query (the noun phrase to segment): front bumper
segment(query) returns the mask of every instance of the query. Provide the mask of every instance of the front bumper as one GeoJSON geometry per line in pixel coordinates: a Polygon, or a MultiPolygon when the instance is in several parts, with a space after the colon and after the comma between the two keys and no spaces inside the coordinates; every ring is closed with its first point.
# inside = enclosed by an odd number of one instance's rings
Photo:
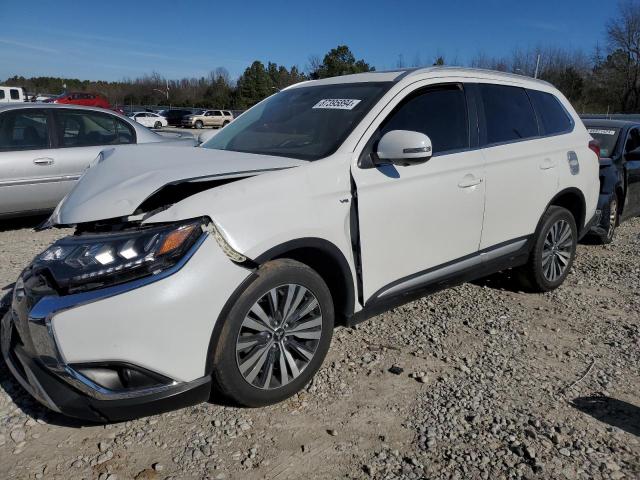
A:
{"type": "Polygon", "coordinates": [[[38,401],[53,410],[71,416],[93,421],[118,421],[174,409],[208,400],[210,393],[210,367],[207,362],[209,343],[216,319],[233,290],[250,272],[230,261],[213,240],[205,233],[179,264],[154,276],[92,291],[69,295],[59,296],[48,286],[46,276],[26,269],[15,284],[10,306],[5,306],[0,335],[3,357],[14,378],[38,401]],[[145,381],[115,384],[110,380],[106,382],[94,372],[106,369],[112,375],[116,368],[143,375],[145,381]],[[220,276],[211,278],[212,272],[220,276]]]}
{"type": "Polygon", "coordinates": [[[7,367],[18,382],[29,394],[45,406],[54,411],[68,416],[96,422],[109,422],[122,421],[172,410],[206,401],[211,394],[211,379],[207,376],[194,381],[177,384],[149,393],[132,392],[131,396],[118,396],[112,399],[102,398],[95,398],[70,384],[73,369],[69,368],[57,372],[49,368],[37,357],[28,352],[18,335],[14,323],[12,312],[7,312],[2,320],[2,354],[7,367]]]}

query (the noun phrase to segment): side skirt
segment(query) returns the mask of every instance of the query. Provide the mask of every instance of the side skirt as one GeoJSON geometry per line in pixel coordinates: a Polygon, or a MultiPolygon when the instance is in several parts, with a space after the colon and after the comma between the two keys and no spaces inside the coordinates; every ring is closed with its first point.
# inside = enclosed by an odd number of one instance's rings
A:
{"type": "Polygon", "coordinates": [[[377,291],[366,303],[363,309],[349,318],[346,326],[353,326],[381,313],[439,291],[470,281],[485,277],[503,270],[520,266],[526,264],[533,244],[531,236],[526,236],[497,245],[473,254],[398,280],[377,291]]]}

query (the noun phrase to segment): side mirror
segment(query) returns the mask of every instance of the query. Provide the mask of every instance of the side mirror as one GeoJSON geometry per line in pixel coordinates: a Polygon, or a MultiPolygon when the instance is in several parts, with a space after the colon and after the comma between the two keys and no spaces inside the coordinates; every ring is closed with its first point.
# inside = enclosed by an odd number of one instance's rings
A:
{"type": "Polygon", "coordinates": [[[432,155],[432,144],[430,138],[426,135],[419,132],[403,130],[394,130],[388,132],[382,136],[378,143],[377,150],[377,156],[380,163],[390,163],[401,166],[409,166],[423,163],[429,160],[432,155]]]}

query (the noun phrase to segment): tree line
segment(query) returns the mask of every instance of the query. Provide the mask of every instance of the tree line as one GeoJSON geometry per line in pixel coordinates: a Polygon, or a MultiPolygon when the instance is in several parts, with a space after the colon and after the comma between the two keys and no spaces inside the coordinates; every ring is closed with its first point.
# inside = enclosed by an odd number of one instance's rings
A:
{"type": "MultiPolygon", "coordinates": [[[[617,14],[606,23],[606,46],[595,46],[593,51],[545,46],[522,49],[516,48],[508,56],[493,56],[480,52],[467,62],[467,66],[490,69],[537,77],[548,81],[561,90],[580,113],[627,113],[640,111],[640,3],[636,0],[626,0],[620,4],[617,14]]],[[[308,66],[304,71],[297,66],[288,67],[271,62],[264,64],[256,59],[234,82],[225,68],[217,68],[204,77],[169,80],[157,73],[136,78],[112,82],[46,77],[27,78],[16,76],[7,79],[4,84],[24,87],[29,93],[61,93],[65,87],[67,91],[86,91],[104,94],[114,105],[144,105],[169,104],[176,106],[246,109],[268,96],[292,84],[307,80],[376,70],[363,59],[357,59],[347,45],[340,45],[325,54],[322,58],[315,56],[310,57],[308,66]],[[166,97],[167,87],[169,94],[168,103],[166,97]]],[[[406,64],[403,56],[399,55],[396,67],[401,68],[431,65],[461,65],[456,59],[449,61],[441,54],[430,61],[425,63],[416,57],[410,66],[406,64]]]]}
{"type": "Polygon", "coordinates": [[[347,46],[339,46],[327,53],[321,62],[313,59],[314,65],[306,73],[296,66],[289,68],[269,61],[266,65],[256,59],[234,83],[231,79],[229,73],[225,68],[220,67],[210,72],[208,76],[196,78],[184,78],[177,80],[166,79],[157,72],[134,79],[126,78],[119,81],[95,81],[53,77],[38,77],[26,78],[18,75],[8,79],[2,84],[22,87],[32,94],[46,93],[51,94],[76,91],[99,93],[108,98],[113,105],[166,105],[191,107],[247,109],[266,97],[288,86],[302,81],[373,70],[364,60],[356,60],[347,46]]]}

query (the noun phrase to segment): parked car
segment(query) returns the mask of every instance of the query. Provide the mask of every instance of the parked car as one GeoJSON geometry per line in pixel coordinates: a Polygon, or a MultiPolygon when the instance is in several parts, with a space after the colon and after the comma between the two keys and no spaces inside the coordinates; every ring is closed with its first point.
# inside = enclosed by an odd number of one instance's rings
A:
{"type": "Polygon", "coordinates": [[[26,97],[23,88],[19,87],[0,86],[0,104],[7,103],[21,103],[26,101],[26,97]]]}
{"type": "Polygon", "coordinates": [[[71,189],[84,170],[106,146],[152,143],[174,144],[188,146],[196,145],[195,139],[169,138],[158,135],[123,116],[99,108],[46,104],[14,104],[0,107],[0,218],[36,214],[52,210],[56,205],[71,189]]]}
{"type": "Polygon", "coordinates": [[[162,110],[158,113],[165,117],[167,121],[170,126],[182,126],[182,120],[186,117],[193,114],[193,110],[183,109],[165,109],[167,110],[162,110]]]}
{"type": "Polygon", "coordinates": [[[202,110],[187,116],[182,119],[182,126],[187,127],[200,129],[207,126],[222,128],[233,121],[233,115],[230,111],[224,110],[202,110]]]}
{"type": "Polygon", "coordinates": [[[550,84],[525,77],[473,69],[429,68],[412,71],[372,72],[297,84],[266,98],[198,148],[182,150],[149,146],[119,151],[88,169],[82,180],[51,215],[48,226],[75,226],[75,234],[57,241],[34,259],[15,282],[11,307],[2,322],[3,354],[12,373],[35,398],[63,414],[101,421],[114,421],[206,400],[213,392],[246,406],[263,406],[286,399],[305,387],[323,362],[335,325],[350,325],[439,289],[512,267],[531,291],[550,291],[562,284],[571,268],[578,240],[590,228],[598,198],[598,158],[591,137],[567,100],[550,84]]]}
{"type": "Polygon", "coordinates": [[[108,100],[103,96],[99,94],[83,92],[74,92],[66,93],[66,92],[62,94],[44,101],[46,103],[65,104],[69,104],[94,107],[98,107],[106,109],[111,109],[111,106],[108,100]]]}
{"type": "Polygon", "coordinates": [[[154,128],[158,129],[164,126],[168,126],[168,122],[165,117],[156,113],[150,112],[135,112],[129,117],[133,120],[145,126],[150,128],[154,128]]]}
{"type": "Polygon", "coordinates": [[[617,120],[593,119],[585,119],[584,122],[589,132],[598,142],[600,146],[600,193],[597,210],[599,220],[592,230],[592,237],[601,243],[610,243],[613,239],[617,225],[626,219],[640,215],[640,122],[617,120]]]}

